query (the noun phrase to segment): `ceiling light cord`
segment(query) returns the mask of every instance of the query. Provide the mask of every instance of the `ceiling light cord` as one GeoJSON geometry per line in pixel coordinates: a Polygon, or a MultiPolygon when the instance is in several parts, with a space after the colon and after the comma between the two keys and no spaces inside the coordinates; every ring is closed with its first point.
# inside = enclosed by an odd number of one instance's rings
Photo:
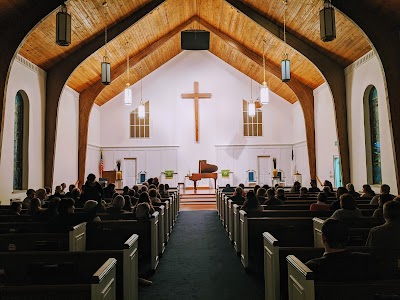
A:
{"type": "Polygon", "coordinates": [[[265,77],[266,77],[265,62],[265,45],[266,41],[264,39],[263,42],[263,82],[266,82],[265,77]]]}
{"type": "Polygon", "coordinates": [[[286,14],[287,4],[287,0],[283,0],[284,4],[284,22],[283,35],[285,51],[285,56],[287,56],[287,51],[286,34],[286,14]]]}

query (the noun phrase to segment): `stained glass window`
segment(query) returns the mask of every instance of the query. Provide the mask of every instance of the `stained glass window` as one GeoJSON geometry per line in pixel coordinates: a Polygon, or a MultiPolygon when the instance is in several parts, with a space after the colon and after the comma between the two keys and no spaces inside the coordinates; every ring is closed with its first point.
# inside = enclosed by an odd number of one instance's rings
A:
{"type": "Polygon", "coordinates": [[[378,99],[378,95],[377,91],[375,87],[373,87],[370,92],[368,101],[369,105],[369,113],[370,135],[371,166],[372,168],[372,184],[382,184],[381,167],[381,146],[380,141],[379,122],[378,99]]]}
{"type": "Polygon", "coordinates": [[[15,100],[14,125],[14,164],[13,187],[14,190],[22,190],[23,186],[23,153],[24,131],[24,103],[23,98],[20,92],[17,92],[15,100]]]}

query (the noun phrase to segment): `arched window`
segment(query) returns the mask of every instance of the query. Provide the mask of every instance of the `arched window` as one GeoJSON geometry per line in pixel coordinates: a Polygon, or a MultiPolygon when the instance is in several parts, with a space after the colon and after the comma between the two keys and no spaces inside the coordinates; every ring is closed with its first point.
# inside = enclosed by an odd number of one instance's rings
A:
{"type": "Polygon", "coordinates": [[[371,86],[366,89],[364,96],[364,118],[366,138],[366,146],[367,168],[367,173],[368,183],[373,184],[382,184],[381,167],[381,150],[379,126],[378,94],[377,89],[373,86],[371,86]]]}
{"type": "Polygon", "coordinates": [[[16,93],[15,102],[14,125],[14,161],[13,184],[13,190],[22,190],[27,189],[28,181],[28,148],[29,126],[29,108],[28,97],[24,91],[20,91],[16,93]]]}

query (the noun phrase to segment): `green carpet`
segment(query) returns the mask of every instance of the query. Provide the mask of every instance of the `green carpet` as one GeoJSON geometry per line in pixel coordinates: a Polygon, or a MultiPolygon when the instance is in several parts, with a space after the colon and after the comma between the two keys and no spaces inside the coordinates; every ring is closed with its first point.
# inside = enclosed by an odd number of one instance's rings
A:
{"type": "Polygon", "coordinates": [[[139,288],[139,299],[242,299],[263,299],[264,289],[262,275],[258,277],[252,277],[245,273],[239,258],[236,254],[223,227],[220,222],[216,211],[182,211],[179,216],[166,249],[155,274],[150,280],[154,281],[152,286],[139,288]]]}

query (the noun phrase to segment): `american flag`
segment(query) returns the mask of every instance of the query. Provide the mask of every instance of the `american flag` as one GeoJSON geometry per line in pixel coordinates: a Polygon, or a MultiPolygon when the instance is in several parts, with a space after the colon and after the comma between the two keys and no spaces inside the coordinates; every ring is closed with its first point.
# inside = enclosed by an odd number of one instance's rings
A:
{"type": "Polygon", "coordinates": [[[102,151],[100,151],[101,153],[100,161],[99,172],[100,176],[98,177],[102,178],[103,173],[104,169],[104,162],[102,154],[102,151]]]}

